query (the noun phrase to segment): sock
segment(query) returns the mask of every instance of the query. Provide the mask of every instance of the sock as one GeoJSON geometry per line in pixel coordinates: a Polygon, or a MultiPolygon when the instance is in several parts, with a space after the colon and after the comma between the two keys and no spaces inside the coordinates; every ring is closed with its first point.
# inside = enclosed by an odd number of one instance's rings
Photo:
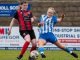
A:
{"type": "Polygon", "coordinates": [[[23,46],[21,51],[20,55],[23,55],[28,47],[30,42],[28,42],[26,41],[23,46]]]}
{"type": "Polygon", "coordinates": [[[66,48],[63,49],[63,50],[71,54],[72,52],[70,49],[66,48]]]}
{"type": "Polygon", "coordinates": [[[30,52],[34,50],[36,50],[36,46],[32,46],[31,50],[30,51],[30,52]]]}
{"type": "Polygon", "coordinates": [[[38,50],[40,53],[40,54],[44,54],[44,47],[39,47],[38,50]]]}

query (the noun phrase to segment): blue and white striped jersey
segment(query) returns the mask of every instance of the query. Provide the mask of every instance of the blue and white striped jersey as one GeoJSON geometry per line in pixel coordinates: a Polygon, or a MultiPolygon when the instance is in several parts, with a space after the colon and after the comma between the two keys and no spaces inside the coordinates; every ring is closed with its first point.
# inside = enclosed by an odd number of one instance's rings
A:
{"type": "Polygon", "coordinates": [[[40,27],[39,31],[40,33],[44,33],[53,32],[53,27],[57,22],[57,16],[53,16],[49,18],[48,17],[47,15],[41,15],[39,23],[40,22],[44,22],[43,26],[40,27]]]}

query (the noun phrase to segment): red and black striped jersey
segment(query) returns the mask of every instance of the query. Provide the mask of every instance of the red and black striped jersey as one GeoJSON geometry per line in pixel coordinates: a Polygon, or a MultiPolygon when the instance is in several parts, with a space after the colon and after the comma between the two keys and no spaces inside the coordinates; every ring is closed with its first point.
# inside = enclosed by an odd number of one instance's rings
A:
{"type": "Polygon", "coordinates": [[[32,30],[32,26],[31,19],[33,16],[31,11],[18,10],[17,10],[14,15],[14,18],[18,20],[19,26],[20,28],[18,29],[23,30],[32,30]]]}

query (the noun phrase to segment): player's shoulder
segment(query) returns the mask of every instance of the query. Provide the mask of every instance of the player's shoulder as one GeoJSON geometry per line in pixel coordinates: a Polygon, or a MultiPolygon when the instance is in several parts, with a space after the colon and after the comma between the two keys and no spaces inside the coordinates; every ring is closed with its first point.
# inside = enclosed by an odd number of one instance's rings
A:
{"type": "Polygon", "coordinates": [[[14,13],[14,15],[18,14],[18,10],[17,9],[14,13]]]}
{"type": "Polygon", "coordinates": [[[20,13],[21,11],[22,10],[18,9],[14,12],[16,13],[20,13]]]}
{"type": "Polygon", "coordinates": [[[55,15],[51,17],[55,18],[58,16],[55,15]]]}
{"type": "Polygon", "coordinates": [[[32,13],[32,11],[30,10],[26,10],[26,12],[28,12],[32,13]]]}
{"type": "Polygon", "coordinates": [[[53,17],[52,15],[52,19],[57,19],[57,16],[55,14],[53,17]]]}
{"type": "Polygon", "coordinates": [[[47,14],[42,14],[41,17],[45,17],[46,15],[47,14]]]}

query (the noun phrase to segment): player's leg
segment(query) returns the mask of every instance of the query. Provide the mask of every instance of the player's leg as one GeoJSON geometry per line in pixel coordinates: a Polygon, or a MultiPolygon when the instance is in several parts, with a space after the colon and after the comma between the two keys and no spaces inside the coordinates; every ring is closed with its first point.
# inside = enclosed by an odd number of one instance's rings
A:
{"type": "Polygon", "coordinates": [[[31,39],[32,47],[30,51],[30,52],[34,50],[36,50],[37,44],[36,37],[33,29],[31,32],[29,32],[31,39]]]}
{"type": "Polygon", "coordinates": [[[25,32],[22,32],[20,33],[23,38],[24,38],[25,42],[23,46],[19,55],[17,58],[20,60],[23,56],[30,43],[30,39],[31,41],[30,36],[27,32],[23,31],[25,32]]]}
{"type": "MultiPolygon", "coordinates": [[[[32,46],[30,52],[34,50],[36,50],[37,46],[37,44],[35,34],[33,30],[31,31],[29,31],[29,33],[31,40],[32,46]]],[[[35,60],[35,57],[29,56],[29,60],[35,60]]]]}
{"type": "Polygon", "coordinates": [[[38,44],[38,50],[40,53],[42,58],[46,58],[46,56],[44,54],[44,45],[46,44],[46,40],[43,39],[39,39],[38,44]]]}
{"type": "Polygon", "coordinates": [[[37,46],[37,43],[36,39],[32,39],[32,41],[31,39],[32,47],[30,51],[30,52],[34,50],[36,50],[37,46]]]}
{"type": "Polygon", "coordinates": [[[42,58],[46,58],[46,56],[44,54],[44,45],[46,44],[47,40],[47,34],[43,33],[45,34],[40,34],[38,42],[38,50],[40,53],[42,58]]]}
{"type": "MultiPolygon", "coordinates": [[[[31,54],[31,51],[36,50],[37,45],[36,40],[37,39],[33,39],[31,40],[32,46],[30,52],[31,54]]],[[[29,60],[36,60],[34,56],[29,56],[29,60]]]]}
{"type": "Polygon", "coordinates": [[[78,55],[66,47],[62,45],[59,41],[56,41],[54,44],[60,48],[67,52],[76,58],[78,58],[78,55]]]}
{"type": "Polygon", "coordinates": [[[67,48],[60,43],[52,32],[51,34],[50,32],[49,37],[49,43],[50,41],[53,45],[54,44],[65,51],[69,53],[76,58],[78,58],[77,54],[67,48]]]}

